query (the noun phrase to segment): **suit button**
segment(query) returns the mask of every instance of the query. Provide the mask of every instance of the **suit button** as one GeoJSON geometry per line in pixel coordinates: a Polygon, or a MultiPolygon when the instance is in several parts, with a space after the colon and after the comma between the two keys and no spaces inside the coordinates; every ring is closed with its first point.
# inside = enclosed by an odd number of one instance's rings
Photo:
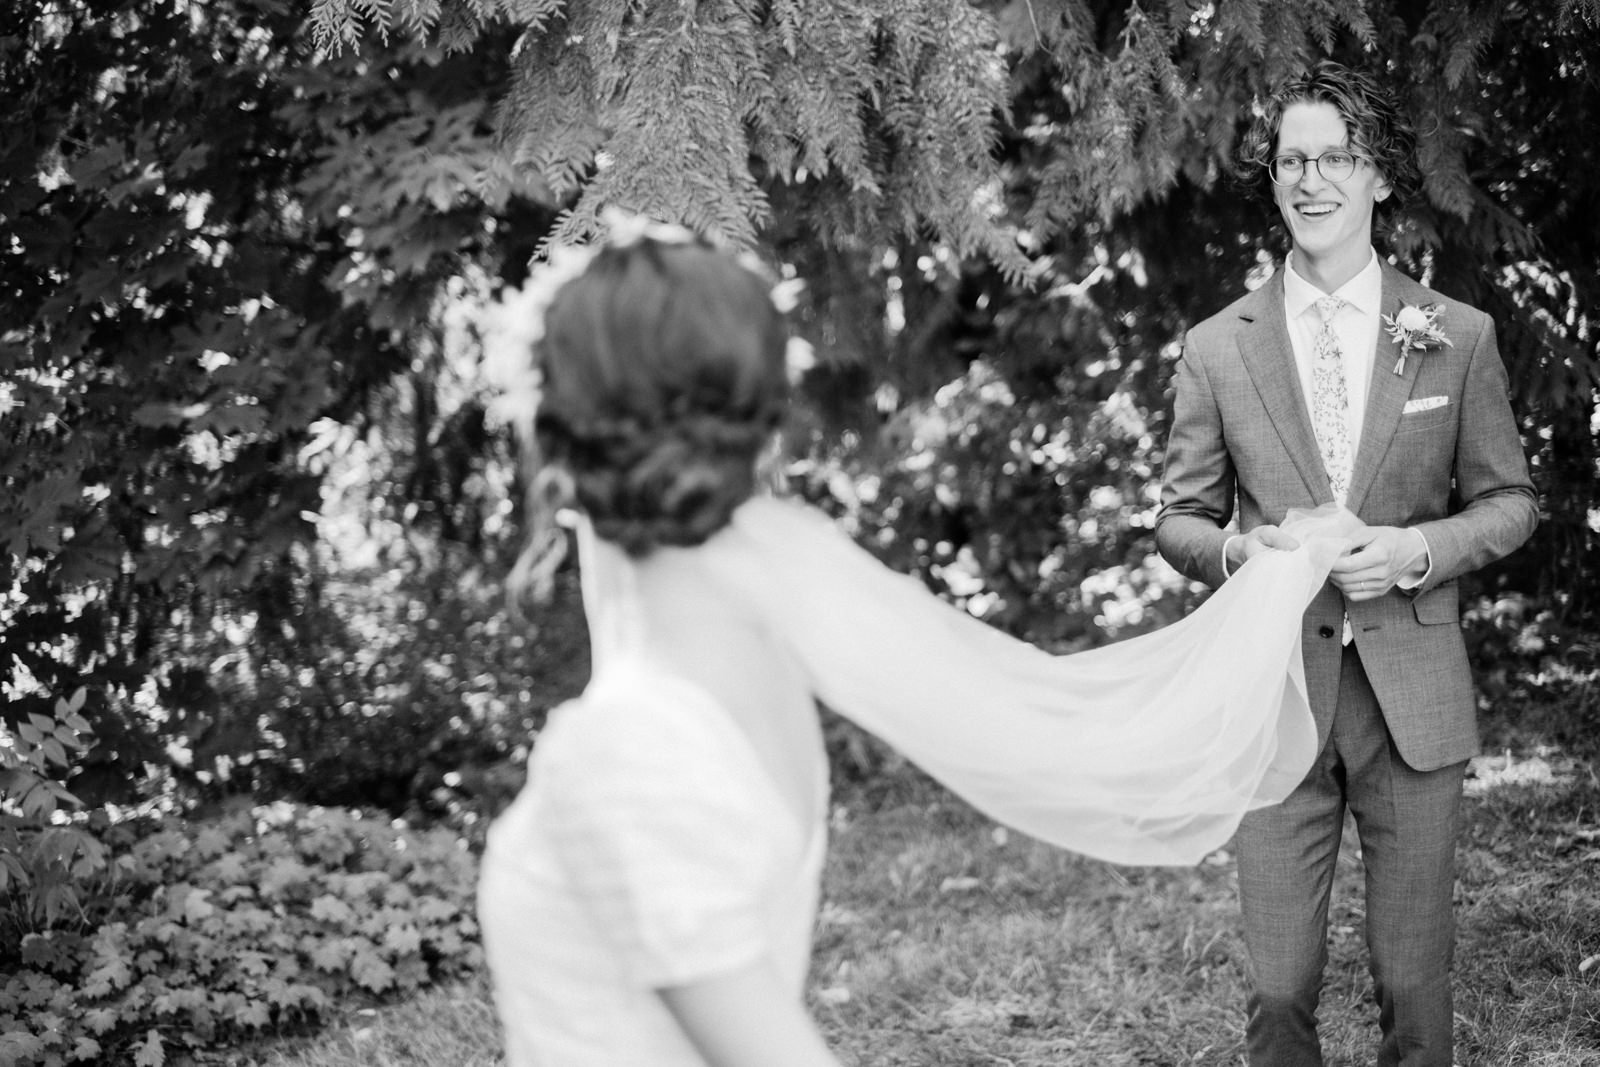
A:
{"type": "Polygon", "coordinates": [[[1318,629],[1318,635],[1323,638],[1332,638],[1336,632],[1332,626],[1324,625],[1318,629]]]}

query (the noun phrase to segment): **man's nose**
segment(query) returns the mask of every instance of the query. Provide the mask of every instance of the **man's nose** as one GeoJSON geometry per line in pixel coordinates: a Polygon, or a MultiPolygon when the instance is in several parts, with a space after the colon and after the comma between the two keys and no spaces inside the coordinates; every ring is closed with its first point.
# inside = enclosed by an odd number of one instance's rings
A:
{"type": "Polygon", "coordinates": [[[1296,185],[1304,191],[1312,191],[1320,189],[1330,184],[1322,175],[1318,161],[1308,159],[1302,166],[1302,172],[1296,185]]]}

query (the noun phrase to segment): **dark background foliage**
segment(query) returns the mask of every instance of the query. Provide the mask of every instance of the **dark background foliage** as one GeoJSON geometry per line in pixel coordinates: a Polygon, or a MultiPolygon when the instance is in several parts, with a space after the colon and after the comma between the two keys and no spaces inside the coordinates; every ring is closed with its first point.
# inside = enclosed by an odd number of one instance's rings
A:
{"type": "MultiPolygon", "coordinates": [[[[521,277],[534,250],[606,183],[607,121],[662,102],[603,69],[557,88],[593,91],[589,134],[528,148],[553,117],[519,51],[588,19],[646,47],[661,28],[610,5],[532,4],[520,26],[485,7],[393,8],[382,39],[370,33],[374,12],[323,0],[316,19],[274,0],[154,7],[104,2],[20,5],[0,39],[8,122],[0,155],[0,195],[10,238],[0,258],[4,451],[0,455],[0,661],[8,664],[5,721],[16,726],[81,687],[96,743],[73,767],[72,788],[87,801],[134,800],[177,784],[207,799],[242,791],[426,808],[450,772],[506,757],[556,694],[523,685],[495,588],[516,548],[519,493],[503,428],[486,418],[471,328],[452,312],[521,277]],[[331,53],[316,49],[317,33],[354,38],[370,38],[331,53]]],[[[715,19],[691,46],[691,77],[771,77],[778,88],[743,118],[695,115],[800,138],[798,153],[756,136],[749,235],[811,286],[798,324],[823,354],[788,435],[791,487],[837,514],[882,557],[997,625],[1056,649],[1078,648],[1170,621],[1197,596],[1150,556],[1169,374],[1182,332],[1266,270],[1283,243],[1270,209],[1228,180],[1232,150],[1250,97],[1308,58],[1386,56],[1422,139],[1427,196],[1386,241],[1402,266],[1495,314],[1547,516],[1532,545],[1475,580],[1483,597],[1513,596],[1557,651],[1595,617],[1597,216],[1593,160],[1600,34],[1585,4],[1376,3],[1336,15],[1315,4],[1145,7],[1120,3],[995,3],[968,9],[952,42],[911,28],[928,1],[868,9],[840,1],[813,34],[878,33],[864,59],[881,65],[799,108],[789,78],[837,76],[836,60],[794,44],[787,6],[774,5],[742,59],[717,58],[744,31],[715,19]],[[873,86],[1000,104],[989,129],[935,129],[873,86]],[[987,31],[1005,52],[1005,90],[969,64],[948,75],[937,64],[987,31]],[[927,156],[893,148],[919,130],[946,146],[937,182],[927,156]],[[859,122],[838,117],[850,92],[879,102],[859,122]],[[953,231],[945,197],[989,229],[953,231]]],[[[715,195],[720,177],[700,187],[651,186],[654,209],[717,225],[673,198],[715,195]]],[[[536,638],[582,643],[569,597],[536,638]]],[[[550,71],[584,60],[557,49],[550,71]]]]}

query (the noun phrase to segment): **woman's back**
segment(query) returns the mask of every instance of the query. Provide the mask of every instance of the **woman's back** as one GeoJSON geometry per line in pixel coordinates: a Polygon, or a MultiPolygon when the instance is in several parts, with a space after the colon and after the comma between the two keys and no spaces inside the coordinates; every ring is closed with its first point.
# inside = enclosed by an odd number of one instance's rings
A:
{"type": "Polygon", "coordinates": [[[743,733],[796,819],[809,820],[826,802],[825,754],[812,688],[794,654],[760,614],[720,587],[700,564],[700,554],[692,550],[664,550],[650,560],[634,563],[636,600],[642,623],[641,643],[646,657],[707,693],[743,733]]]}
{"type": "Polygon", "coordinates": [[[480,912],[511,1064],[702,1064],[655,991],[768,958],[796,1000],[802,995],[825,842],[826,768],[814,706],[798,666],[756,621],[720,600],[693,567],[693,550],[665,550],[640,563],[601,543],[585,552],[586,598],[596,636],[596,674],[582,696],[556,710],[535,743],[526,790],[492,828],[480,886],[480,912]]]}

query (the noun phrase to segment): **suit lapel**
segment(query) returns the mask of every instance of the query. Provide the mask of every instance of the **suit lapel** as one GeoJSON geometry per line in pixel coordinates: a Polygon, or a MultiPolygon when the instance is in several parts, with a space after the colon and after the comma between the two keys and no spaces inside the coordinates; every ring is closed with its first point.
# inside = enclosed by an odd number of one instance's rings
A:
{"type": "Polygon", "coordinates": [[[1252,294],[1252,298],[1240,309],[1241,325],[1238,340],[1242,361],[1293,464],[1316,500],[1332,500],[1332,490],[1321,460],[1293,353],[1283,307],[1283,277],[1281,271],[1252,294]]]}
{"type": "Polygon", "coordinates": [[[1355,461],[1347,503],[1349,510],[1358,514],[1387,452],[1415,383],[1422,360],[1414,355],[1408,358],[1401,374],[1394,371],[1398,350],[1383,324],[1381,316],[1394,316],[1403,303],[1421,304],[1427,301],[1427,293],[1418,284],[1385,261],[1382,265],[1383,281],[1376,353],[1369,383],[1362,435],[1355,461]]]}

